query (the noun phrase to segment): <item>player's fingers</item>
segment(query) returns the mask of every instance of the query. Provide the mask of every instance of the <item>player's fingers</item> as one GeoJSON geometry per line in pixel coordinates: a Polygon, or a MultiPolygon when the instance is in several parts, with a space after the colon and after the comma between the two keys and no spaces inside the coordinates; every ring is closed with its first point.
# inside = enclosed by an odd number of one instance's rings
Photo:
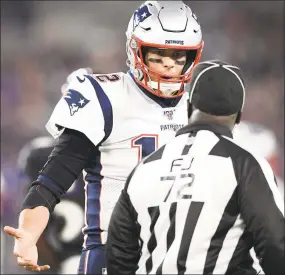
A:
{"type": "Polygon", "coordinates": [[[32,266],[24,266],[24,269],[29,271],[40,272],[45,271],[51,268],[50,267],[49,265],[45,265],[43,266],[36,266],[38,267],[32,266]]]}
{"type": "Polygon", "coordinates": [[[4,228],[4,232],[11,236],[15,237],[16,238],[20,238],[21,236],[21,232],[19,230],[9,226],[5,226],[4,228]]]}
{"type": "Polygon", "coordinates": [[[39,272],[44,271],[45,271],[51,268],[50,267],[49,265],[42,265],[44,266],[40,266],[38,267],[38,271],[41,271],[39,272]]]}
{"type": "Polygon", "coordinates": [[[21,258],[22,256],[22,254],[21,256],[19,252],[14,250],[13,253],[15,256],[21,258]]]}
{"type": "Polygon", "coordinates": [[[38,271],[39,267],[29,266],[23,266],[25,270],[30,271],[38,271]]]}
{"type": "Polygon", "coordinates": [[[24,259],[20,257],[18,257],[17,260],[18,265],[23,266],[27,266],[33,268],[31,267],[35,268],[39,266],[34,262],[30,260],[24,259]]]}

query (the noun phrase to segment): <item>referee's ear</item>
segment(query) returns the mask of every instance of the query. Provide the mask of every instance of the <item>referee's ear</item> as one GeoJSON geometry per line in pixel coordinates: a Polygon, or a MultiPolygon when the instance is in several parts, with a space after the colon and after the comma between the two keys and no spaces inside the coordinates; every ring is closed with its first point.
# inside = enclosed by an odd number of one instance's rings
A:
{"type": "Polygon", "coordinates": [[[193,111],[193,106],[188,99],[188,110],[187,108],[188,112],[188,120],[191,116],[193,111]]]}

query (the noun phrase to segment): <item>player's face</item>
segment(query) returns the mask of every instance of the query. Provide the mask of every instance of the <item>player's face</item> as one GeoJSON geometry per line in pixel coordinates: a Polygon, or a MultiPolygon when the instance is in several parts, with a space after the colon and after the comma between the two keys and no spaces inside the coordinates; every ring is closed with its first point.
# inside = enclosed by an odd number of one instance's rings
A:
{"type": "MultiPolygon", "coordinates": [[[[161,74],[169,76],[176,76],[181,74],[184,67],[186,63],[186,50],[165,49],[149,48],[146,54],[145,58],[146,64],[149,68],[150,70],[155,72],[161,74]]],[[[156,79],[155,75],[150,75],[151,80],[155,81],[156,79]]]]}

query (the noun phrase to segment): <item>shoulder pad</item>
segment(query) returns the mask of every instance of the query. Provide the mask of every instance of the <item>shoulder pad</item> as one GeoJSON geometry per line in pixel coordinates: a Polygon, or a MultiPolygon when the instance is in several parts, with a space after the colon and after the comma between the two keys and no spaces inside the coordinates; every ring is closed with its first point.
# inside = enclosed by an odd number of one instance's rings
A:
{"type": "Polygon", "coordinates": [[[56,138],[62,134],[64,128],[76,130],[84,134],[92,141],[95,146],[104,141],[110,135],[113,125],[113,120],[112,105],[103,85],[97,80],[96,75],[86,74],[88,75],[77,76],[71,81],[66,92],[56,106],[49,121],[46,126],[47,130],[56,138]],[[61,129],[57,127],[61,125],[61,129]]]}

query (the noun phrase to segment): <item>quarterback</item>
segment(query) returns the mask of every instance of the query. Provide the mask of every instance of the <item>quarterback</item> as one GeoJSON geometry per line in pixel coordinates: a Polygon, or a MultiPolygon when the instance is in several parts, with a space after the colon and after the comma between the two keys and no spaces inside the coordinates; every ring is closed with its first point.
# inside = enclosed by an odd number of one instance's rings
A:
{"type": "Polygon", "coordinates": [[[39,265],[38,261],[37,241],[47,226],[50,214],[73,183],[83,170],[85,185],[85,225],[83,229],[84,241],[78,272],[80,274],[102,274],[105,268],[104,249],[110,216],[128,175],[136,163],[175,136],[176,131],[187,124],[187,93],[184,92],[186,83],[190,81],[193,68],[199,62],[203,47],[203,43],[201,29],[196,17],[188,6],[181,1],[147,1],[135,11],[130,20],[126,34],[127,38],[126,49],[128,58],[127,63],[130,69],[126,74],[122,72],[107,74],[84,74],[74,77],[69,84],[66,92],[56,106],[46,126],[51,135],[57,139],[55,146],[46,163],[42,168],[37,179],[32,185],[23,203],[23,208],[20,214],[18,228],[5,227],[5,232],[15,238],[14,254],[19,265],[30,271],[41,271],[49,269],[49,265],[39,265]]]}

